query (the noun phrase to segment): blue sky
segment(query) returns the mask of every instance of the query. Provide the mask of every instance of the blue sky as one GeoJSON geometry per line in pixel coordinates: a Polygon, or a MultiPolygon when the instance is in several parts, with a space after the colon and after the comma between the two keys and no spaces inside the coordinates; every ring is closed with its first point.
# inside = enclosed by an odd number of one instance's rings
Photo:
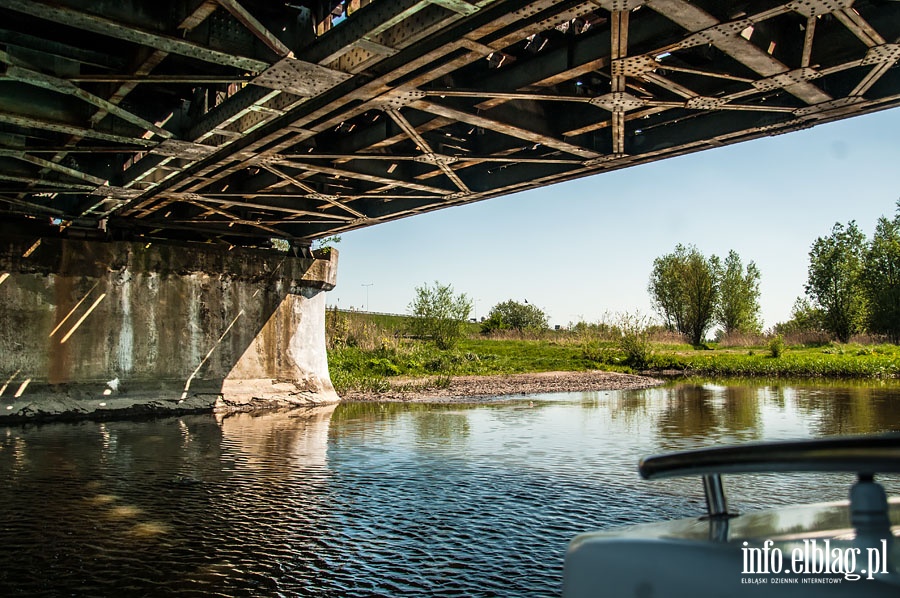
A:
{"type": "Polygon", "coordinates": [[[827,235],[834,223],[855,220],[869,237],[880,215],[893,215],[900,192],[900,108],[822,125],[803,131],[719,148],[382,224],[342,235],[337,287],[327,295],[328,305],[404,314],[417,286],[437,280],[474,299],[479,319],[496,303],[510,299],[536,304],[548,314],[551,324],[563,325],[582,319],[590,323],[623,311],[652,314],[646,286],[654,258],[672,251],[677,243],[696,245],[703,253],[724,256],[734,248],[746,262],[754,260],[761,271],[761,305],[765,328],[788,318],[795,298],[803,294],[810,246],[817,237],[827,235]]]}

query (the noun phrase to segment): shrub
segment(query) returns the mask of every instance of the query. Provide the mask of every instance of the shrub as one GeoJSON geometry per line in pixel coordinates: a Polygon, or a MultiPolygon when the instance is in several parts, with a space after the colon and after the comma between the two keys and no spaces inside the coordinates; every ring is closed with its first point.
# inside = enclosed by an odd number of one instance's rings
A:
{"type": "Polygon", "coordinates": [[[649,365],[652,355],[649,321],[647,317],[636,314],[625,313],[620,317],[619,324],[622,335],[618,343],[625,356],[625,363],[636,369],[644,369],[649,365]]]}
{"type": "Polygon", "coordinates": [[[785,345],[783,337],[781,335],[777,335],[769,341],[768,347],[773,358],[780,358],[785,350],[785,345]]]}
{"type": "Polygon", "coordinates": [[[487,318],[482,324],[482,333],[488,333],[498,330],[514,329],[520,332],[528,330],[544,330],[548,326],[546,314],[534,305],[526,303],[520,303],[510,299],[496,305],[491,309],[487,318]]]}
{"type": "Polygon", "coordinates": [[[415,288],[416,298],[408,307],[412,317],[408,323],[413,334],[423,338],[429,338],[441,349],[449,349],[454,347],[462,337],[465,324],[472,307],[472,301],[464,294],[455,294],[451,285],[443,285],[436,281],[433,288],[426,285],[415,288]]]}
{"type": "Polygon", "coordinates": [[[389,360],[388,358],[382,357],[368,360],[367,367],[372,372],[385,376],[390,376],[399,375],[401,372],[400,368],[389,360]]]}
{"type": "Polygon", "coordinates": [[[583,343],[581,349],[582,357],[588,361],[594,362],[599,364],[618,365],[624,363],[626,359],[625,353],[618,348],[602,344],[598,341],[594,340],[588,340],[583,343]]]}
{"type": "Polygon", "coordinates": [[[446,356],[440,356],[427,360],[424,364],[424,369],[428,372],[434,373],[435,372],[440,372],[446,369],[449,365],[449,360],[444,357],[446,356]]]}
{"type": "Polygon", "coordinates": [[[605,340],[616,340],[620,336],[620,332],[616,325],[607,321],[611,314],[605,313],[602,319],[595,323],[589,323],[581,320],[576,323],[570,322],[566,328],[571,333],[583,341],[588,339],[605,340]]]}

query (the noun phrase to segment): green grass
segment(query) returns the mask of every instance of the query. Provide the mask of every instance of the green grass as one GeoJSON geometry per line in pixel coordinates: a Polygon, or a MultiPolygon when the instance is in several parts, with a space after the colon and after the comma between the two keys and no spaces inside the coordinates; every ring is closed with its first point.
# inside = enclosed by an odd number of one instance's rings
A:
{"type": "Polygon", "coordinates": [[[354,346],[329,349],[328,354],[332,381],[338,391],[347,390],[384,391],[390,387],[389,378],[410,377],[414,378],[469,375],[494,375],[552,371],[583,371],[597,369],[623,370],[613,364],[600,365],[596,362],[585,358],[580,346],[573,343],[563,344],[545,340],[492,340],[477,338],[463,339],[454,350],[440,351],[430,343],[412,340],[405,340],[389,348],[367,351],[354,346]]]}
{"type": "Polygon", "coordinates": [[[828,353],[820,349],[788,349],[778,359],[767,354],[760,348],[750,355],[748,350],[743,352],[703,351],[692,355],[683,353],[656,353],[651,361],[651,368],[658,370],[674,370],[694,375],[715,376],[792,377],[813,378],[895,378],[900,376],[900,356],[895,346],[889,351],[873,354],[850,352],[840,354],[828,353]]]}
{"type": "Polygon", "coordinates": [[[480,359],[476,367],[472,368],[471,374],[504,374],[553,371],[584,371],[597,368],[594,362],[584,358],[581,347],[573,343],[562,343],[549,340],[494,340],[479,338],[469,338],[462,341],[459,347],[461,351],[478,355],[480,359]]]}
{"type": "MultiPolygon", "coordinates": [[[[626,372],[633,372],[625,363],[625,354],[615,341],[551,332],[538,339],[492,339],[478,335],[476,326],[453,350],[440,351],[430,342],[402,338],[402,317],[367,315],[369,342],[355,345],[330,346],[328,353],[332,380],[337,391],[358,390],[377,393],[387,391],[403,378],[426,378],[430,386],[446,385],[453,375],[495,375],[552,371],[583,371],[595,369],[626,372]]],[[[700,350],[683,343],[653,343],[647,369],[651,374],[670,373],[690,376],[816,379],[900,379],[900,347],[892,345],[829,345],[822,347],[785,346],[779,357],[773,357],[770,346],[724,348],[710,342],[700,350]]]]}
{"type": "Polygon", "coordinates": [[[345,347],[329,350],[328,355],[332,381],[338,391],[352,389],[375,391],[387,390],[389,386],[387,379],[397,377],[415,377],[473,375],[491,375],[549,371],[583,371],[597,368],[597,364],[583,357],[581,349],[576,345],[561,345],[539,340],[502,340],[464,339],[454,350],[440,351],[430,343],[408,340],[394,347],[368,351],[355,347],[345,347]]]}

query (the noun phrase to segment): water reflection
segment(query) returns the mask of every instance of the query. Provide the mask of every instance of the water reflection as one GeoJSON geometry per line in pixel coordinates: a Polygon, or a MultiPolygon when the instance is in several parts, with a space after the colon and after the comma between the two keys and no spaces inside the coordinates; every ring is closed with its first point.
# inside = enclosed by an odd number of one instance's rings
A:
{"type": "Polygon", "coordinates": [[[851,387],[823,390],[811,389],[797,395],[796,402],[798,408],[813,424],[816,435],[834,435],[897,430],[900,419],[900,400],[881,400],[887,392],[882,388],[851,387]]]}
{"type": "Polygon", "coordinates": [[[661,447],[667,450],[676,450],[710,437],[718,442],[731,443],[758,440],[761,435],[761,403],[765,397],[765,389],[742,387],[725,387],[709,385],[683,385],[666,391],[668,398],[665,409],[658,419],[658,427],[660,438],[665,441],[661,447]]]}
{"type": "MultiPolygon", "coordinates": [[[[642,455],[728,442],[900,429],[900,394],[895,387],[818,387],[697,383],[638,391],[558,394],[471,405],[347,404],[302,412],[187,417],[138,422],[90,422],[4,428],[0,433],[0,540],[6,548],[0,560],[0,595],[455,596],[530,596],[559,594],[564,546],[574,534],[589,529],[696,515],[705,509],[699,482],[693,479],[641,482],[635,465],[642,455]]],[[[739,476],[728,480],[733,506],[742,511],[776,504],[844,498],[851,476],[739,476]]],[[[888,490],[900,493],[900,481],[888,477],[888,490]]]]}
{"type": "Polygon", "coordinates": [[[328,405],[283,411],[271,411],[256,413],[239,413],[216,416],[220,425],[224,445],[241,456],[246,467],[258,470],[265,470],[272,467],[288,467],[311,468],[324,467],[326,463],[326,451],[331,417],[337,405],[328,405]]]}
{"type": "Polygon", "coordinates": [[[464,441],[470,432],[469,420],[466,414],[458,413],[427,412],[421,414],[414,419],[414,430],[419,443],[430,444],[435,442],[444,444],[464,441]]]}

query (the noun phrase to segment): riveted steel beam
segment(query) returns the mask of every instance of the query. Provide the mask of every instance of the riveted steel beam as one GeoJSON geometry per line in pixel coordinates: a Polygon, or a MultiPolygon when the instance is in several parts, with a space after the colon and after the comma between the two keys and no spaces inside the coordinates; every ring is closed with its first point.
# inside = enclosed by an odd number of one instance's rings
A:
{"type": "Polygon", "coordinates": [[[385,111],[417,145],[423,153],[423,161],[427,163],[435,164],[457,187],[460,191],[469,192],[471,191],[454,170],[450,166],[451,161],[448,156],[443,159],[438,158],[429,144],[402,115],[398,109],[388,108],[385,111]]]}
{"type": "Polygon", "coordinates": [[[290,56],[292,52],[289,47],[267,28],[237,0],[216,0],[216,2],[225,8],[230,13],[254,35],[258,38],[275,53],[283,57],[290,56]]]}
{"type": "Polygon", "coordinates": [[[54,4],[46,3],[40,0],[2,0],[1,7],[60,24],[77,27],[88,32],[138,44],[207,62],[258,72],[269,66],[268,62],[249,57],[235,55],[206,47],[196,43],[122,23],[97,15],[54,4]]]}
{"type": "Polygon", "coordinates": [[[129,13],[129,0],[102,13],[86,0],[0,0],[0,13],[9,17],[0,39],[6,45],[9,91],[0,98],[0,216],[52,214],[51,209],[83,223],[105,217],[120,233],[250,244],[276,236],[302,241],[412,215],[768,135],[773,135],[900,104],[900,4],[867,0],[743,0],[739,11],[711,2],[667,0],[374,0],[312,36],[318,22],[306,21],[307,31],[291,29],[304,18],[297,8],[261,0],[165,0],[167,7],[129,13]]]}
{"type": "Polygon", "coordinates": [[[156,145],[154,141],[137,137],[129,137],[90,129],[80,126],[0,111],[0,123],[5,123],[22,127],[66,134],[112,142],[149,147],[156,145]]]}
{"type": "Polygon", "coordinates": [[[9,56],[4,52],[0,51],[0,61],[7,63],[0,73],[0,79],[16,81],[43,88],[48,90],[73,96],[116,116],[164,138],[171,138],[173,134],[151,122],[83,89],[68,81],[19,66],[12,65],[9,56]]]}
{"type": "Polygon", "coordinates": [[[108,181],[99,177],[43,159],[24,153],[19,154],[9,154],[14,158],[64,174],[79,180],[98,185],[106,185],[108,181]]]}
{"type": "Polygon", "coordinates": [[[125,67],[125,57],[76,46],[68,40],[46,39],[30,33],[32,32],[15,31],[5,28],[0,28],[0,42],[12,53],[22,52],[45,56],[53,60],[68,64],[84,65],[100,69],[117,70],[125,67]]]}
{"type": "Polygon", "coordinates": [[[534,143],[538,143],[585,158],[596,157],[600,155],[596,152],[555,138],[547,135],[528,130],[522,127],[512,125],[445,106],[420,100],[410,104],[413,108],[453,120],[488,129],[513,137],[534,143]]]}

